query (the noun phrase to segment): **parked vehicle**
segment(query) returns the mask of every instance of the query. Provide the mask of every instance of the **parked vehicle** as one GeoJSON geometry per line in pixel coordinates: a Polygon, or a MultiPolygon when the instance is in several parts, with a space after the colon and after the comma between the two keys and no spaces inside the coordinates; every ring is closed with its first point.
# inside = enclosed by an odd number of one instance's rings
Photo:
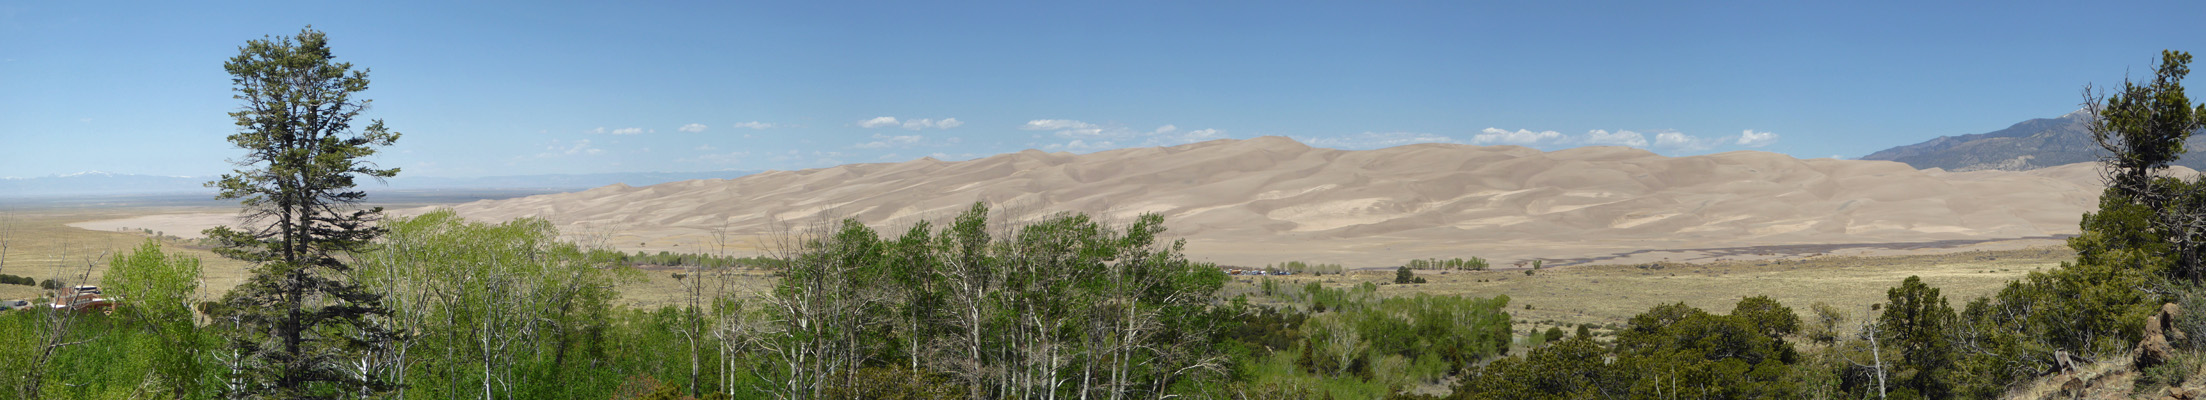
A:
{"type": "Polygon", "coordinates": [[[115,306],[113,299],[106,297],[97,286],[82,285],[70,288],[57,295],[50,307],[55,309],[85,312],[97,311],[112,314],[115,306]]]}

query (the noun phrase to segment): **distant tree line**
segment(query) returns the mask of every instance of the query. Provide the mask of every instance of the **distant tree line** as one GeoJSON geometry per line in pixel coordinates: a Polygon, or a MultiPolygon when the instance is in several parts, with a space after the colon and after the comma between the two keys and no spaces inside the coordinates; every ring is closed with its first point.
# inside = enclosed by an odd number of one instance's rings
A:
{"type": "Polygon", "coordinates": [[[1483,271],[1490,266],[1484,258],[1473,257],[1468,259],[1459,258],[1443,259],[1434,258],[1424,259],[1414,259],[1405,264],[1405,268],[1417,270],[1437,270],[1441,269],[1483,271]]]}

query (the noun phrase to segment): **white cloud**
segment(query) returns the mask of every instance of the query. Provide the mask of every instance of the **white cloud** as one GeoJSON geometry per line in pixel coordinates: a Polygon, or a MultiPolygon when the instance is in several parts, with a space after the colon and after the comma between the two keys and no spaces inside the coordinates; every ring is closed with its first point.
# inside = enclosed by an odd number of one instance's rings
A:
{"type": "Polygon", "coordinates": [[[1372,149],[1424,143],[1457,143],[1458,141],[1448,136],[1426,133],[1404,132],[1365,132],[1358,134],[1334,137],[1312,138],[1294,138],[1313,147],[1344,149],[1372,149]]]}
{"type": "Polygon", "coordinates": [[[686,124],[679,128],[680,131],[694,133],[706,131],[707,126],[702,124],[692,123],[690,124],[686,124]]]}
{"type": "Polygon", "coordinates": [[[535,155],[540,158],[568,155],[595,155],[603,153],[603,150],[593,146],[591,141],[586,139],[576,141],[570,144],[564,144],[559,140],[555,139],[546,148],[546,152],[535,155]]]}
{"type": "Polygon", "coordinates": [[[708,151],[717,149],[715,147],[708,144],[704,144],[706,145],[701,145],[695,148],[695,150],[704,151],[708,151]]]}
{"type": "Polygon", "coordinates": [[[1226,138],[1227,136],[1224,131],[1216,129],[1202,129],[1175,134],[1170,131],[1161,130],[1150,134],[1150,138],[1144,143],[1151,146],[1174,145],[1191,143],[1226,138]]]}
{"type": "Polygon", "coordinates": [[[744,160],[751,153],[739,151],[737,152],[706,154],[692,158],[680,159],[676,160],[677,162],[710,164],[723,165],[729,165],[736,164],[744,160]]]}
{"type": "Polygon", "coordinates": [[[1657,134],[1656,145],[1661,146],[1672,147],[1688,145],[1695,141],[1694,137],[1677,132],[1662,132],[1657,134]]]}
{"type": "Polygon", "coordinates": [[[854,145],[855,148],[870,149],[875,149],[893,147],[903,147],[918,144],[924,137],[920,135],[905,135],[893,136],[876,134],[872,136],[875,141],[854,145]]]}
{"type": "MultiPolygon", "coordinates": [[[[1033,119],[1020,126],[1020,130],[1041,131],[1053,131],[1052,135],[1072,141],[1037,146],[1042,149],[1051,151],[1066,150],[1076,151],[1099,150],[1135,145],[1146,146],[1167,146],[1191,143],[1228,137],[1225,131],[1214,129],[1183,131],[1175,125],[1167,124],[1151,130],[1138,130],[1116,125],[1104,125],[1066,119],[1033,119]]],[[[1033,135],[1039,139],[1045,136],[1033,135]]]]}
{"type": "Polygon", "coordinates": [[[1777,134],[1769,132],[1758,132],[1751,130],[1744,130],[1737,140],[1735,144],[1751,147],[1761,147],[1766,146],[1774,142],[1778,138],[1777,134]]]}
{"type": "Polygon", "coordinates": [[[858,126],[866,128],[893,127],[899,126],[905,129],[918,130],[930,128],[941,129],[948,129],[963,125],[965,123],[954,118],[946,118],[938,120],[928,118],[908,119],[901,120],[894,117],[884,116],[858,122],[858,126]]]}
{"type": "Polygon", "coordinates": [[[1044,119],[1038,119],[1036,120],[1031,120],[1019,128],[1023,130],[1054,130],[1077,129],[1085,129],[1096,128],[1096,125],[1074,120],[1044,119]]]}
{"type": "Polygon", "coordinates": [[[1113,141],[1105,141],[1089,142],[1080,139],[1076,139],[1066,143],[1044,145],[1041,149],[1047,151],[1055,151],[1070,150],[1074,151],[1089,150],[1097,150],[1108,149],[1118,147],[1113,141]]]}
{"type": "Polygon", "coordinates": [[[773,128],[777,126],[774,124],[755,121],[749,121],[751,122],[746,122],[734,124],[733,127],[738,128],[744,128],[760,130],[773,128]]]}
{"type": "Polygon", "coordinates": [[[1544,131],[1536,132],[1520,129],[1516,131],[1509,131],[1490,127],[1484,129],[1473,137],[1473,144],[1498,144],[1537,145],[1543,142],[1553,142],[1561,139],[1565,136],[1556,131],[1544,131]]]}
{"type": "Polygon", "coordinates": [[[887,126],[895,126],[901,124],[897,118],[888,116],[884,116],[858,122],[858,126],[866,128],[875,128],[887,126]]]}
{"type": "Polygon", "coordinates": [[[1637,147],[1646,147],[1648,142],[1642,134],[1627,130],[1622,130],[1612,133],[1605,130],[1596,129],[1588,132],[1582,142],[1594,145],[1611,145],[1637,147]]]}
{"type": "Polygon", "coordinates": [[[594,134],[630,135],[633,135],[645,133],[644,129],[635,127],[607,130],[609,129],[603,127],[599,127],[587,132],[594,134]]]}
{"type": "Polygon", "coordinates": [[[1652,147],[1675,150],[1692,151],[1705,150],[1721,145],[1724,139],[1714,139],[1704,138],[1673,131],[1665,131],[1657,134],[1656,139],[1652,147]]]}

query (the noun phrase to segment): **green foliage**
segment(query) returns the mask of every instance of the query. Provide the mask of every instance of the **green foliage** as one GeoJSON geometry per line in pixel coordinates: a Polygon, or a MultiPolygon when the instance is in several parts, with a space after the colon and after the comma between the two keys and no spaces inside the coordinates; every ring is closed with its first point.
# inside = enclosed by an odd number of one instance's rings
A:
{"type": "Polygon", "coordinates": [[[1488,261],[1481,258],[1473,257],[1469,259],[1457,258],[1443,260],[1436,258],[1411,260],[1403,266],[1412,269],[1424,270],[1447,269],[1481,271],[1489,267],[1488,261]]]}
{"type": "Polygon", "coordinates": [[[1924,284],[1919,277],[1910,276],[1900,286],[1888,290],[1888,302],[1879,318],[1880,334],[1884,342],[1899,349],[1900,365],[1906,368],[1904,384],[1919,394],[1933,398],[1945,398],[1951,389],[1948,375],[1955,362],[1948,330],[1956,316],[1937,289],[1924,284]]]}
{"type": "Polygon", "coordinates": [[[1409,266],[1398,267],[1394,281],[1394,283],[1399,284],[1425,283],[1427,282],[1424,278],[1416,277],[1409,266]]]}
{"type": "Polygon", "coordinates": [[[1774,339],[1780,339],[1798,332],[1801,321],[1797,314],[1768,296],[1753,296],[1741,300],[1731,312],[1732,316],[1742,318],[1763,329],[1762,333],[1774,339]]]}
{"type": "Polygon", "coordinates": [[[39,282],[38,286],[42,289],[49,290],[58,290],[65,286],[63,283],[55,279],[49,278],[39,282]]]}
{"type": "Polygon", "coordinates": [[[637,279],[634,269],[609,267],[571,244],[556,242],[558,232],[548,221],[532,218],[492,224],[466,222],[448,209],[384,222],[387,233],[375,250],[357,255],[356,277],[364,286],[384,295],[383,302],[393,311],[384,323],[410,334],[368,348],[369,372],[387,381],[403,385],[406,395],[438,397],[523,397],[519,391],[571,380],[565,371],[588,369],[592,360],[569,355],[588,348],[589,332],[605,330],[612,316],[613,285],[637,279]],[[484,380],[503,384],[484,386],[484,380]],[[413,351],[418,348],[440,351],[413,351]]]}
{"type": "Polygon", "coordinates": [[[1216,266],[1188,261],[1182,254],[1183,241],[1164,242],[1162,217],[1148,214],[1125,226],[1109,226],[1081,214],[1063,214],[1013,228],[1005,238],[989,235],[987,208],[979,203],[939,232],[916,226],[900,237],[883,238],[867,226],[846,220],[832,230],[808,233],[792,254],[765,310],[775,333],[762,339],[772,368],[762,372],[780,395],[796,397],[830,396],[867,385],[864,374],[847,372],[893,367],[911,374],[951,377],[960,393],[981,397],[1167,396],[1191,382],[1215,378],[1216,348],[1209,342],[1229,319],[1213,298],[1228,278],[1216,266]]]}
{"type": "Polygon", "coordinates": [[[1827,345],[1835,343],[1840,338],[1840,326],[1849,318],[1847,313],[1829,304],[1822,302],[1816,302],[1811,305],[1811,309],[1814,315],[1808,326],[1806,334],[1807,338],[1814,342],[1827,345]]]}
{"type": "Polygon", "coordinates": [[[153,346],[142,351],[153,366],[152,379],[159,383],[158,390],[179,398],[202,393],[203,376],[208,372],[200,359],[206,357],[211,336],[196,327],[192,307],[202,274],[200,259],[188,256],[172,256],[163,252],[159,241],[148,239],[131,253],[115,255],[102,279],[102,291],[126,304],[120,308],[123,318],[167,345],[153,346]]]}
{"type": "Polygon", "coordinates": [[[2168,166],[2185,152],[2184,141],[2197,130],[2206,126],[2206,106],[2190,104],[2180,81],[2189,73],[2190,54],[2178,51],[2163,51],[2160,65],[2156,68],[2154,79],[2145,83],[2125,82],[2122,90],[2102,100],[2094,98],[2088,106],[2097,116],[2090,127],[2094,137],[2112,153],[2105,161],[2115,174],[2110,186],[2126,197],[2148,194],[2146,183],[2153,178],[2153,173],[2168,166]]]}
{"type": "Polygon", "coordinates": [[[37,283],[36,279],[28,277],[9,274],[0,274],[0,284],[8,284],[30,286],[36,285],[37,283]]]}
{"type": "Polygon", "coordinates": [[[1308,263],[1300,261],[1291,261],[1289,262],[1274,264],[1267,264],[1264,270],[1274,272],[1287,272],[1297,274],[1342,274],[1345,268],[1340,264],[1316,263],[1308,263]]]}
{"type": "Polygon", "coordinates": [[[664,251],[652,254],[639,251],[633,254],[603,249],[592,249],[587,251],[587,255],[590,259],[622,265],[633,266],[663,266],[670,267],[699,266],[712,269],[731,268],[777,269],[781,267],[782,261],[767,257],[741,257],[691,253],[675,253],[664,251]]]}
{"type": "MultiPolygon", "coordinates": [[[[1681,303],[1657,306],[1634,318],[1613,344],[1605,346],[1587,336],[1574,337],[1529,351],[1526,355],[1499,360],[1471,371],[1458,384],[1452,398],[1481,399],[1674,398],[1799,398],[1799,356],[1791,345],[1766,333],[1780,327],[1762,326],[1756,322],[1783,322],[1771,316],[1792,313],[1788,308],[1751,299],[1741,302],[1732,315],[1712,315],[1681,303]]],[[[1561,336],[1559,328],[1546,335],[1561,336]]]]}
{"type": "Polygon", "coordinates": [[[1227,339],[1220,341],[1237,360],[1236,380],[1250,383],[1241,389],[1252,396],[1332,396],[1338,398],[1375,398],[1391,395],[1413,383],[1436,382],[1482,360],[1505,353],[1511,339],[1509,314],[1502,312],[1509,299],[1504,296],[1486,299],[1420,294],[1381,299],[1368,294],[1373,285],[1342,290],[1312,286],[1305,290],[1339,302],[1326,301],[1325,311],[1302,312],[1261,309],[1240,311],[1242,328],[1227,331],[1227,339]]]}

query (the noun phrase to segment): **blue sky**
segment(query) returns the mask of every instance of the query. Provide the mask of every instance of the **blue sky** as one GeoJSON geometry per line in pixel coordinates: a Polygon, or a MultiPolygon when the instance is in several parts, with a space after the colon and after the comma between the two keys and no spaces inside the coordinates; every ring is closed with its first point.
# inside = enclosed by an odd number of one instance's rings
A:
{"type": "Polygon", "coordinates": [[[238,152],[222,139],[235,130],[224,113],[237,107],[221,64],[249,39],[296,33],[307,24],[329,33],[338,58],[372,70],[371,111],[405,136],[375,161],[413,176],[463,177],[552,173],[796,169],[930,157],[958,160],[1031,148],[1080,152],[1267,135],[1289,136],[1323,147],[1362,149],[1425,141],[1562,148],[1596,144],[1634,145],[1672,156],[1755,149],[1804,157],[1850,157],[1938,136],[1993,131],[2022,120],[2057,116],[2078,108],[2081,86],[2148,74],[2161,48],[2206,52],[2197,2],[1831,2],[1827,4],[1680,2],[1001,2],[581,3],[351,2],[96,3],[0,1],[0,177],[32,177],[88,171],[200,176],[222,173],[238,152]]]}

